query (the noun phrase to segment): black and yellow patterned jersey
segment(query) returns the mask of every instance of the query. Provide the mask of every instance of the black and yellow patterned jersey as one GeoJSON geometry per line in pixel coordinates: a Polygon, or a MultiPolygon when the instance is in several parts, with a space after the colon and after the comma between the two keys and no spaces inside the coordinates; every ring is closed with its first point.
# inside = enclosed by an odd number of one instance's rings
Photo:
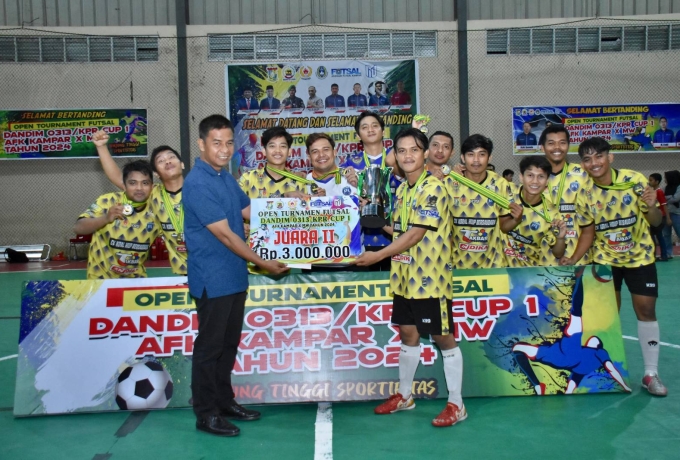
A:
{"type": "MultiPolygon", "coordinates": [[[[117,219],[113,222],[106,225],[94,233],[89,248],[87,274],[87,279],[133,278],[146,277],[144,263],[147,259],[150,246],[160,233],[160,226],[148,204],[141,212],[134,210],[133,214],[123,219],[117,219]]],[[[124,192],[116,192],[100,196],[79,218],[97,218],[105,215],[112,206],[123,203],[124,192]]]]}
{"type": "MultiPolygon", "coordinates": [[[[522,204],[523,208],[522,220],[516,228],[510,231],[506,242],[505,253],[509,267],[525,267],[557,265],[556,260],[552,253],[552,248],[548,241],[552,238],[548,235],[553,235],[550,222],[543,218],[544,208],[540,203],[532,207],[522,199],[520,186],[515,202],[522,204]]],[[[552,220],[557,217],[558,213],[557,207],[548,198],[544,198],[545,207],[547,211],[548,218],[552,220]]]]}
{"type": "MultiPolygon", "coordinates": [[[[502,208],[492,200],[467,187],[454,179],[448,183],[452,204],[450,208],[453,220],[452,237],[453,268],[467,269],[480,268],[497,268],[506,266],[506,259],[503,252],[506,236],[501,232],[499,220],[501,216],[509,214],[509,211],[502,208]]],[[[495,172],[487,171],[487,176],[480,185],[511,200],[515,199],[510,184],[495,172]]]]}
{"type": "Polygon", "coordinates": [[[390,287],[393,293],[409,299],[442,298],[452,298],[452,275],[450,233],[451,220],[446,215],[448,208],[448,197],[444,184],[429,174],[414,192],[407,182],[402,183],[397,190],[394,217],[394,240],[413,226],[427,229],[422,240],[405,252],[392,257],[390,281],[390,287]],[[406,203],[409,209],[407,225],[403,229],[399,210],[410,193],[414,193],[411,200],[406,203]]]}
{"type": "MultiPolygon", "coordinates": [[[[176,230],[166,210],[162,195],[163,184],[155,184],[152,190],[149,200],[149,204],[160,225],[163,236],[166,242],[169,260],[173,273],[179,275],[187,275],[187,255],[185,243],[183,237],[183,229],[176,230]]],[[[177,219],[179,219],[181,206],[181,199],[182,195],[181,190],[175,193],[167,193],[174,212],[177,219]]]]}
{"type": "MultiPolygon", "coordinates": [[[[592,180],[579,164],[566,163],[562,171],[558,173],[550,175],[545,193],[552,203],[559,206],[560,218],[566,223],[567,227],[565,256],[570,257],[574,252],[581,233],[581,228],[592,224],[593,218],[590,209],[586,192],[592,188],[593,184],[592,180]],[[564,173],[564,185],[560,195],[560,185],[562,177],[564,173]]],[[[592,263],[590,251],[589,250],[577,264],[580,265],[592,263]]],[[[551,265],[558,265],[558,261],[555,257],[551,265]]]]}
{"type": "MultiPolygon", "coordinates": [[[[607,189],[594,185],[590,193],[591,210],[594,217],[595,229],[595,238],[593,246],[593,259],[595,263],[610,265],[618,267],[638,267],[655,263],[654,251],[655,247],[651,237],[649,224],[639,206],[642,201],[631,189],[625,190],[615,190],[607,189]]],[[[635,171],[624,169],[612,171],[614,183],[633,182],[638,183],[646,187],[648,183],[645,176],[635,171]]]]}
{"type": "Polygon", "coordinates": [[[300,191],[304,192],[305,187],[303,183],[284,177],[275,180],[269,173],[265,168],[257,170],[252,170],[245,173],[240,177],[238,182],[240,187],[249,198],[282,198],[286,192],[300,191]]]}

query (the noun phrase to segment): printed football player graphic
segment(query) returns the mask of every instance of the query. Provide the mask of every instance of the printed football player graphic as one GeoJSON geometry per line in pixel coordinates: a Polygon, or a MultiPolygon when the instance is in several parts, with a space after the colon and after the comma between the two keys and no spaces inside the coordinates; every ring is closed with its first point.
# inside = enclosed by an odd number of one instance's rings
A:
{"type": "Polygon", "coordinates": [[[559,339],[553,343],[540,345],[532,345],[521,342],[515,344],[512,349],[517,364],[533,386],[537,395],[545,395],[546,385],[540,382],[533,369],[531,361],[540,363],[557,369],[571,372],[564,394],[572,394],[585,377],[601,368],[605,369],[614,380],[627,392],[631,392],[630,388],[626,385],[623,378],[612,362],[608,352],[604,348],[602,341],[596,336],[590,337],[582,346],[583,325],[582,321],[583,293],[582,275],[586,267],[580,267],[574,273],[569,322],[563,332],[563,338],[559,339]]]}
{"type": "Polygon", "coordinates": [[[259,248],[264,247],[269,240],[270,235],[269,230],[266,224],[261,224],[260,228],[250,233],[250,237],[251,247],[254,252],[257,252],[259,248]]]}
{"type": "Polygon", "coordinates": [[[636,127],[632,135],[624,136],[624,139],[627,145],[631,143],[638,144],[637,150],[654,150],[654,148],[649,134],[646,134],[646,127],[636,127]]]}

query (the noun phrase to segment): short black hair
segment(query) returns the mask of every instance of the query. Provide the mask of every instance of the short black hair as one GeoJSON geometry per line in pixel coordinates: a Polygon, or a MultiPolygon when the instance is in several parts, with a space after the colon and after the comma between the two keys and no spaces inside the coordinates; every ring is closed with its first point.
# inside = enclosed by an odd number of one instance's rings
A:
{"type": "Polygon", "coordinates": [[[503,177],[510,174],[514,175],[514,171],[510,169],[505,169],[502,174],[503,177]]]}
{"type": "Polygon", "coordinates": [[[398,142],[402,139],[408,137],[412,137],[415,141],[418,146],[424,151],[428,150],[429,146],[429,142],[427,136],[418,129],[410,127],[401,131],[397,133],[393,140],[395,152],[395,154],[398,147],[398,142]]]}
{"type": "Polygon", "coordinates": [[[129,175],[133,172],[139,172],[153,180],[153,171],[151,166],[149,162],[145,160],[134,160],[136,161],[129,162],[124,165],[122,170],[123,178],[123,182],[125,183],[129,175]]]}
{"type": "Polygon", "coordinates": [[[284,137],[289,148],[292,147],[293,139],[290,133],[284,128],[280,126],[270,128],[264,131],[261,137],[261,145],[264,147],[273,139],[280,137],[284,137]]]}
{"type": "Polygon", "coordinates": [[[273,85],[267,85],[266,88],[266,90],[272,89],[273,91],[273,85]]]}
{"type": "Polygon", "coordinates": [[[319,133],[313,133],[308,136],[305,142],[307,150],[309,150],[312,144],[321,139],[326,139],[330,144],[333,149],[335,148],[335,140],[329,135],[323,132],[319,133]]]}
{"type": "Polygon", "coordinates": [[[384,130],[385,124],[383,119],[378,113],[371,111],[366,111],[361,113],[357,119],[354,126],[355,128],[355,132],[359,135],[361,122],[368,117],[373,117],[377,119],[382,129],[384,130]]]}
{"type": "Polygon", "coordinates": [[[244,86],[243,92],[249,91],[252,92],[252,88],[250,86],[246,86],[245,88],[244,86]]]}
{"type": "Polygon", "coordinates": [[[162,145],[153,149],[152,153],[151,153],[149,162],[152,168],[153,172],[157,172],[155,165],[155,160],[158,155],[163,152],[167,151],[171,151],[181,162],[182,160],[180,154],[175,150],[171,147],[166,145],[162,145]]]}
{"type": "MultiPolygon", "coordinates": [[[[520,173],[524,174],[526,170],[533,166],[543,170],[549,177],[552,171],[552,167],[550,163],[545,156],[541,155],[532,155],[523,158],[519,164],[520,173]]],[[[511,173],[513,171],[509,170],[511,173]]]]}
{"type": "Polygon", "coordinates": [[[592,137],[579,144],[578,154],[581,159],[586,155],[597,154],[605,152],[609,152],[611,149],[611,145],[604,139],[600,137],[592,137]]]}
{"type": "Polygon", "coordinates": [[[199,137],[203,140],[207,139],[208,133],[212,130],[229,129],[233,132],[233,127],[231,123],[224,115],[214,114],[203,119],[199,124],[199,137]]]}
{"type": "Polygon", "coordinates": [[[441,131],[435,131],[429,138],[429,142],[431,143],[433,138],[436,136],[441,136],[446,137],[450,139],[452,148],[453,148],[454,144],[454,140],[451,134],[447,132],[441,131]]]}
{"type": "Polygon", "coordinates": [[[664,120],[668,121],[666,117],[665,116],[661,116],[659,119],[659,121],[664,120]]]}
{"type": "Polygon", "coordinates": [[[659,183],[663,182],[662,181],[662,177],[660,173],[652,173],[651,175],[650,173],[650,178],[656,179],[655,180],[659,183]]]}
{"type": "Polygon", "coordinates": [[[336,83],[332,83],[334,84],[331,84],[331,88],[336,87],[340,88],[338,87],[340,86],[336,83]]]}
{"type": "Polygon", "coordinates": [[[486,150],[490,156],[492,153],[493,147],[493,143],[490,139],[483,135],[479,134],[473,134],[464,141],[461,146],[461,153],[463,156],[466,152],[470,152],[478,148],[482,148],[486,150]]]}
{"type": "Polygon", "coordinates": [[[547,135],[555,133],[563,133],[566,135],[566,139],[568,144],[570,143],[570,136],[568,131],[563,124],[552,124],[546,127],[542,132],[539,138],[539,145],[544,146],[547,140],[547,135]]]}

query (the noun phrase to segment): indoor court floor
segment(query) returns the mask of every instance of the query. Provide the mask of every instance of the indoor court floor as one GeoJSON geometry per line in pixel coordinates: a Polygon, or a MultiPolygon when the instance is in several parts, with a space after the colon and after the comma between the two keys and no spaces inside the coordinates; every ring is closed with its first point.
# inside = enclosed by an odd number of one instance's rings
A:
{"type": "MultiPolygon", "coordinates": [[[[374,402],[321,404],[261,405],[262,419],[254,422],[238,422],[242,434],[234,438],[219,438],[195,430],[191,409],[176,409],[145,412],[122,412],[14,418],[13,411],[22,281],[39,279],[54,280],[85,279],[85,262],[28,263],[17,268],[0,262],[0,459],[94,459],[318,459],[411,459],[434,458],[517,459],[679,459],[680,453],[680,256],[666,263],[658,263],[660,292],[657,313],[661,328],[660,375],[670,391],[667,398],[652,397],[639,386],[643,372],[640,348],[636,340],[637,329],[629,295],[624,289],[621,319],[633,393],[574,396],[481,398],[466,398],[468,419],[451,428],[434,428],[429,423],[444,406],[444,400],[417,401],[417,409],[388,416],[373,415],[374,402]]],[[[149,276],[171,276],[170,268],[157,267],[148,269],[149,276]]]]}

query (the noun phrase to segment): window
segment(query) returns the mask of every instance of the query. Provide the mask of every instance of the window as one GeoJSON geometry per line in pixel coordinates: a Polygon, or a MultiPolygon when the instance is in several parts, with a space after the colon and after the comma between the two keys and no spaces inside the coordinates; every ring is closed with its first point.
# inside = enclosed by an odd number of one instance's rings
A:
{"type": "Polygon", "coordinates": [[[106,62],[145,61],[158,61],[158,37],[127,37],[123,36],[109,37],[36,37],[28,36],[12,37],[2,36],[0,40],[0,62],[43,62],[47,63],[64,62],[106,62]]]}
{"type": "Polygon", "coordinates": [[[635,52],[644,51],[660,51],[680,49],[680,25],[663,24],[659,25],[641,25],[617,27],[582,27],[576,28],[556,27],[552,28],[508,29],[487,30],[486,34],[487,42],[487,54],[491,55],[508,54],[529,54],[614,52],[631,51],[635,52]]]}
{"type": "Polygon", "coordinates": [[[269,60],[313,59],[380,58],[437,57],[437,32],[386,32],[388,33],[318,34],[245,35],[209,35],[209,46],[208,57],[210,61],[269,60]]]}

